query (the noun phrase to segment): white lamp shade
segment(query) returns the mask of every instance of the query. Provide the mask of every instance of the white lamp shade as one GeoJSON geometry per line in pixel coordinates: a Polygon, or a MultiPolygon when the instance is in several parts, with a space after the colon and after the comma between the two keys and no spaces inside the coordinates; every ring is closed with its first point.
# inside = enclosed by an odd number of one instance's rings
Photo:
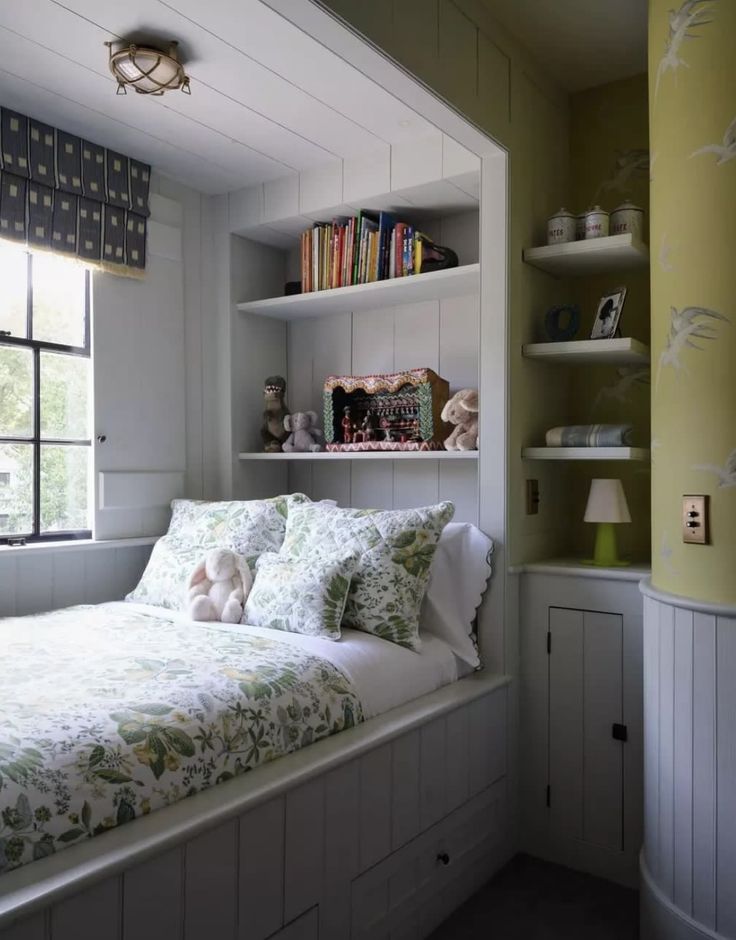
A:
{"type": "Polygon", "coordinates": [[[584,517],[584,522],[627,523],[632,522],[622,484],[619,479],[593,479],[591,485],[584,517]]]}

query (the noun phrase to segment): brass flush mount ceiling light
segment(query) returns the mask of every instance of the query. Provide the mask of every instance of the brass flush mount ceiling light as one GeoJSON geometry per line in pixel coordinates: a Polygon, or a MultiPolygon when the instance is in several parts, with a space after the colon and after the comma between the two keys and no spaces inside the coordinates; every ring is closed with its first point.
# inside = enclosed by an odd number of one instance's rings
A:
{"type": "Polygon", "coordinates": [[[172,40],[167,54],[153,47],[137,45],[122,40],[104,43],[109,49],[109,68],[118,83],[117,94],[126,94],[128,85],[132,87],[140,94],[153,95],[162,95],[165,91],[178,89],[187,94],[191,94],[189,80],[178,57],[178,43],[172,40]]]}

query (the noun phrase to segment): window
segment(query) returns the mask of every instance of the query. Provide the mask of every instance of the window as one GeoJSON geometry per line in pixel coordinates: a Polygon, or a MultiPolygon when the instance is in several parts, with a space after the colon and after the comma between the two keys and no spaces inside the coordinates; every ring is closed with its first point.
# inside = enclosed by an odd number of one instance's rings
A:
{"type": "Polygon", "coordinates": [[[66,258],[32,253],[0,242],[0,447],[0,542],[18,539],[34,540],[90,536],[90,508],[91,452],[90,273],[66,258]]]}

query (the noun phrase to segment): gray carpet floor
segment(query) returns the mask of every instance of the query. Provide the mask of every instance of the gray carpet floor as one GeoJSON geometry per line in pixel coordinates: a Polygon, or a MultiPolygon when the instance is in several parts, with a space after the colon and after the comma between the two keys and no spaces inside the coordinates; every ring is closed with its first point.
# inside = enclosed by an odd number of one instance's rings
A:
{"type": "Polygon", "coordinates": [[[429,940],[536,940],[635,940],[638,936],[638,893],[606,881],[520,854],[514,859],[435,931],[429,940]]]}

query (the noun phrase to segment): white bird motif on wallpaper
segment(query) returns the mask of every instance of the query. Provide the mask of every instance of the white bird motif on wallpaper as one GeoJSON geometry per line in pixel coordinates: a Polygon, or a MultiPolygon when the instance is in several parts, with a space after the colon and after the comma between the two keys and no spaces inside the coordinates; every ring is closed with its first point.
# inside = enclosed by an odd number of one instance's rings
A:
{"type": "Polygon", "coordinates": [[[657,95],[660,81],[667,71],[675,71],[681,66],[689,67],[688,63],[680,57],[680,50],[682,45],[687,39],[700,38],[698,33],[691,30],[712,22],[712,20],[703,18],[711,11],[714,0],[684,0],[678,10],[669,10],[669,34],[665,44],[665,52],[658,65],[655,86],[655,100],[657,95]]]}
{"type": "Polygon", "coordinates": [[[720,320],[729,323],[728,317],[712,309],[701,307],[686,307],[679,311],[675,307],[671,307],[671,324],[665,347],[660,355],[657,378],[657,385],[663,367],[670,365],[679,371],[683,366],[680,360],[681,353],[687,348],[701,350],[705,347],[698,344],[695,340],[714,340],[717,336],[716,327],[708,320],[720,320]]]}
{"type": "Polygon", "coordinates": [[[674,266],[670,259],[672,251],[672,246],[667,241],[667,235],[665,232],[662,237],[658,258],[659,264],[661,269],[666,272],[670,272],[674,270],[674,266]]]}
{"type": "Polygon", "coordinates": [[[672,561],[673,550],[669,542],[669,533],[665,530],[662,535],[661,545],[659,553],[663,566],[670,575],[675,575],[678,573],[672,561]]]}
{"type": "Polygon", "coordinates": [[[631,395],[638,387],[650,384],[650,372],[649,367],[633,364],[620,367],[617,371],[619,378],[615,383],[600,389],[594,403],[593,410],[597,409],[604,401],[610,400],[625,404],[631,403],[631,395]]]}
{"type": "Polygon", "coordinates": [[[692,467],[693,470],[708,472],[715,474],[719,479],[718,487],[736,487],[736,449],[734,449],[727,458],[724,468],[713,464],[707,465],[697,465],[692,467]]]}
{"type": "Polygon", "coordinates": [[[632,184],[636,178],[647,179],[650,171],[650,155],[647,149],[634,148],[626,151],[618,151],[614,167],[609,178],[601,183],[596,193],[595,200],[599,199],[602,194],[612,191],[616,191],[625,194],[631,191],[632,184]]]}
{"type": "Polygon", "coordinates": [[[713,153],[719,155],[715,165],[720,165],[736,158],[736,119],[735,117],[724,133],[721,144],[713,144],[702,147],[692,153],[689,158],[699,155],[709,153],[713,153]]]}

